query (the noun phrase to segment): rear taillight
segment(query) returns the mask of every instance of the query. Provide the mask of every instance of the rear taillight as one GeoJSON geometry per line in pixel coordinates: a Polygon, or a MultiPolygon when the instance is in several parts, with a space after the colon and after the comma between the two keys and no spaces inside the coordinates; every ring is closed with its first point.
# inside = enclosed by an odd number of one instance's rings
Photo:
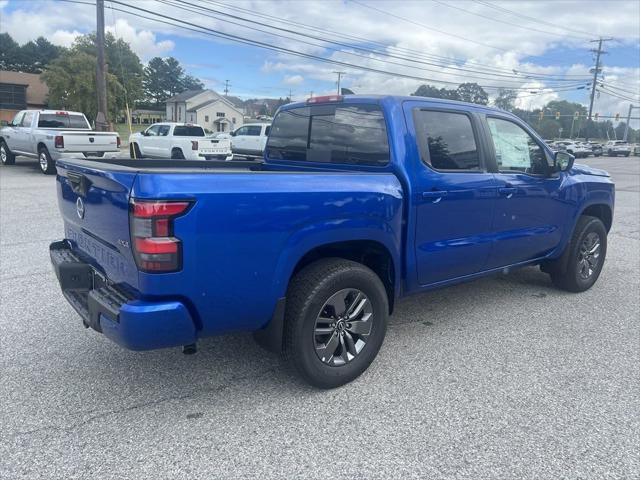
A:
{"type": "Polygon", "coordinates": [[[54,143],[55,148],[64,148],[64,137],[62,136],[55,136],[54,143]]]}
{"type": "Polygon", "coordinates": [[[121,144],[121,140],[119,136],[117,136],[117,147],[120,148],[121,144]]]}
{"type": "Polygon", "coordinates": [[[191,141],[192,149],[193,150],[198,150],[198,141],[191,141]]]}
{"type": "Polygon", "coordinates": [[[182,248],[181,241],[174,236],[173,222],[175,218],[185,214],[191,205],[189,201],[157,201],[137,200],[133,199],[131,203],[130,212],[131,233],[133,241],[133,251],[137,266],[141,271],[150,272],[170,272],[180,270],[182,266],[182,248]]]}

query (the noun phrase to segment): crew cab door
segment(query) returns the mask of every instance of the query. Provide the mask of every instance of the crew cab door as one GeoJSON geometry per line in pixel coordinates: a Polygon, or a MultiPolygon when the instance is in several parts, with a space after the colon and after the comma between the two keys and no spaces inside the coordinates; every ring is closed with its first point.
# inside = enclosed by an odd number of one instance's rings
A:
{"type": "Polygon", "coordinates": [[[414,245],[418,283],[423,286],[455,279],[476,273],[484,269],[490,250],[491,227],[497,192],[495,177],[486,169],[484,160],[485,148],[478,117],[454,106],[445,109],[422,107],[420,102],[406,102],[404,108],[409,129],[414,131],[417,144],[412,155],[410,146],[408,160],[413,171],[412,185],[415,220],[415,238],[414,245]]]}
{"type": "Polygon", "coordinates": [[[160,125],[153,125],[145,131],[143,136],[140,140],[141,153],[145,156],[158,157],[162,156],[159,150],[158,139],[160,125]]]}
{"type": "Polygon", "coordinates": [[[485,124],[490,140],[490,160],[494,165],[498,189],[493,225],[495,236],[487,268],[503,267],[545,256],[560,243],[563,225],[567,222],[568,209],[566,201],[560,197],[560,187],[564,174],[560,173],[551,174],[552,160],[540,143],[528,130],[511,118],[497,115],[486,116],[485,124]]]}

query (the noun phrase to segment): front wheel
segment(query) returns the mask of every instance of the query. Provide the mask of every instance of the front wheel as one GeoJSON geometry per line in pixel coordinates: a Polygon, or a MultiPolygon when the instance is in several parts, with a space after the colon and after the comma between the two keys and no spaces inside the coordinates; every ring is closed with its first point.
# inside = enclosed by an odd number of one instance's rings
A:
{"type": "Polygon", "coordinates": [[[580,216],[571,239],[563,255],[556,265],[552,264],[548,270],[555,285],[559,288],[572,292],[583,292],[592,287],[598,279],[604,264],[607,248],[607,231],[602,221],[594,216],[580,216]]]}
{"type": "Polygon", "coordinates": [[[56,173],[55,162],[51,157],[46,147],[41,147],[38,151],[39,165],[42,173],[49,175],[56,173]]]}
{"type": "Polygon", "coordinates": [[[385,337],[389,307],[385,288],[377,275],[364,265],[339,258],[328,258],[316,262],[304,268],[293,277],[288,291],[285,317],[284,346],[285,356],[309,384],[321,388],[334,388],[352,381],[365,371],[375,358],[385,337]]]}
{"type": "Polygon", "coordinates": [[[11,165],[15,164],[15,155],[10,151],[8,147],[4,141],[0,141],[0,160],[3,165],[11,165]]]}

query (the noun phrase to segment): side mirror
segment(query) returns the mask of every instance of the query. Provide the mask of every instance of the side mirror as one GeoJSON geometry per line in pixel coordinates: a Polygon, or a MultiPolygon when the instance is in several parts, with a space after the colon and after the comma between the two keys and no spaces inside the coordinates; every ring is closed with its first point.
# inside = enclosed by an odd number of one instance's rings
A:
{"type": "Polygon", "coordinates": [[[236,132],[234,131],[230,131],[230,136],[234,137],[235,135],[236,137],[236,132]]]}
{"type": "Polygon", "coordinates": [[[574,156],[564,151],[557,151],[554,156],[554,171],[559,172],[564,172],[569,171],[572,167],[574,163],[574,156]]]}

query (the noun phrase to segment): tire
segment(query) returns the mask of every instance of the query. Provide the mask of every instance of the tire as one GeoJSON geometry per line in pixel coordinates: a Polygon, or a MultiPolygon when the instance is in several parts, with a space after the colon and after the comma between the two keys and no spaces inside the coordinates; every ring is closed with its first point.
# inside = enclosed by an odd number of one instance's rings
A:
{"type": "Polygon", "coordinates": [[[607,231],[602,221],[595,217],[583,215],[579,218],[571,238],[561,258],[552,262],[547,266],[546,270],[550,275],[555,286],[564,290],[576,293],[586,291],[594,285],[598,278],[605,262],[607,247],[607,231]],[[585,251],[591,251],[595,248],[594,240],[599,248],[585,258],[585,251]]]}
{"type": "Polygon", "coordinates": [[[171,159],[183,159],[185,158],[183,153],[181,149],[179,148],[173,148],[171,154],[171,159]]]}
{"type": "Polygon", "coordinates": [[[0,141],[0,160],[3,165],[15,165],[15,155],[10,151],[8,147],[4,141],[0,141]]]}
{"type": "Polygon", "coordinates": [[[339,258],[326,258],[318,261],[304,268],[293,277],[287,294],[284,331],[284,356],[296,369],[302,378],[313,386],[324,389],[339,387],[355,379],[366,370],[375,358],[383,342],[386,331],[389,308],[386,290],[378,276],[365,265],[339,258]],[[345,305],[341,313],[332,305],[345,305]],[[352,310],[352,319],[345,317],[352,310]],[[322,346],[329,349],[323,355],[322,346]],[[363,306],[357,307],[364,301],[363,306]],[[325,333],[319,334],[320,329],[325,333]]]}
{"type": "Polygon", "coordinates": [[[130,157],[132,159],[138,159],[142,158],[142,155],[139,149],[139,147],[137,143],[132,143],[129,145],[130,157]]]}
{"type": "Polygon", "coordinates": [[[39,164],[41,172],[47,175],[51,175],[56,173],[55,161],[51,157],[46,147],[40,147],[38,150],[38,156],[39,164]]]}
{"type": "Polygon", "coordinates": [[[625,153],[624,155],[625,157],[629,157],[630,155],[630,151],[629,153],[625,153]]]}
{"type": "Polygon", "coordinates": [[[615,156],[611,150],[608,150],[607,152],[607,156],[615,156]]]}

